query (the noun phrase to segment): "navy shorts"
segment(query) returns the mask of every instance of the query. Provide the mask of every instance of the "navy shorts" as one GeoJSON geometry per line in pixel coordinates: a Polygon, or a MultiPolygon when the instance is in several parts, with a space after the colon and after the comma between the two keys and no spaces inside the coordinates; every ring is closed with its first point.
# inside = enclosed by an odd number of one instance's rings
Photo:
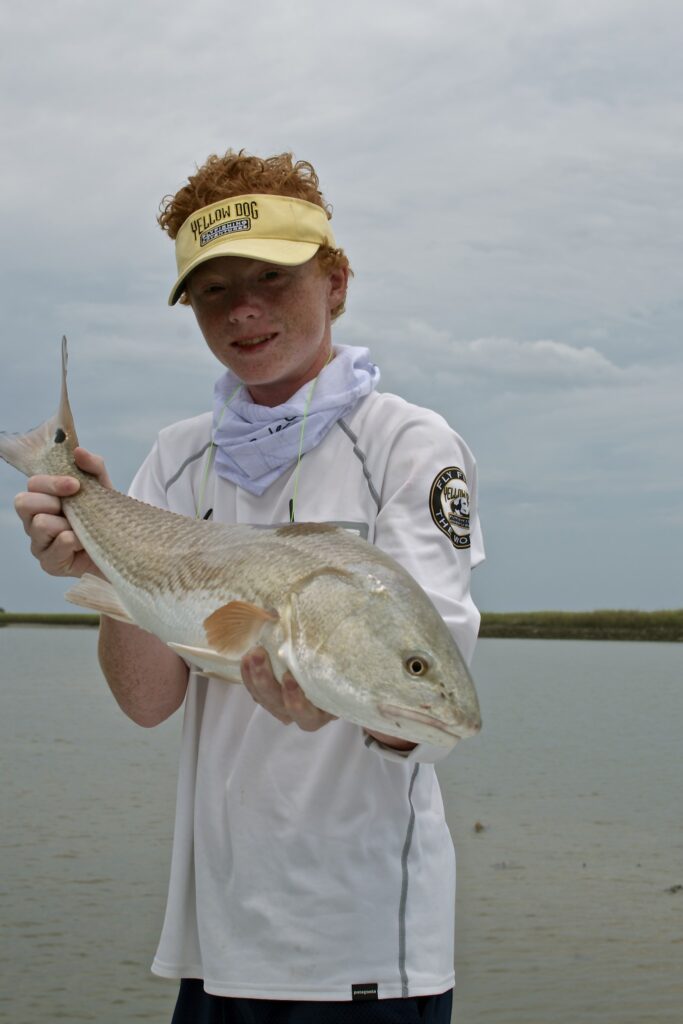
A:
{"type": "Polygon", "coordinates": [[[206,994],[201,979],[182,979],[172,1024],[451,1024],[452,990],[439,995],[366,1001],[286,1001],[262,999],[222,997],[206,994]]]}

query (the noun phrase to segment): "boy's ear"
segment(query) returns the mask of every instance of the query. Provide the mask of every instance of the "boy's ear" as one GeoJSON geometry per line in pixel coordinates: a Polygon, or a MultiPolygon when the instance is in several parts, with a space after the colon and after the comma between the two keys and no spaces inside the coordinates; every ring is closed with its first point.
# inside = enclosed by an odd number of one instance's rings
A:
{"type": "Polygon", "coordinates": [[[334,309],[345,300],[348,284],[349,274],[348,267],[339,267],[331,270],[328,276],[330,291],[329,290],[330,309],[334,309]]]}

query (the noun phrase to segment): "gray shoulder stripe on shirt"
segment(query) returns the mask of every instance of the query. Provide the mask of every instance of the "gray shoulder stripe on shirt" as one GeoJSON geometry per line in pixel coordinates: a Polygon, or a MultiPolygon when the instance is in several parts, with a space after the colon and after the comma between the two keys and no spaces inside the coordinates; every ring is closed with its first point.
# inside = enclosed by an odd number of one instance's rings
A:
{"type": "Polygon", "coordinates": [[[212,442],[210,439],[200,450],[186,458],[179,468],[168,481],[164,484],[164,493],[167,494],[171,486],[177,481],[188,466],[193,462],[202,457],[207,450],[211,446],[212,442]]]}
{"type": "Polygon", "coordinates": [[[415,810],[412,801],[412,792],[420,766],[417,762],[412,774],[408,791],[408,800],[410,807],[410,812],[406,836],[401,857],[402,881],[399,909],[399,960],[398,964],[402,987],[402,998],[409,997],[409,986],[406,968],[406,913],[409,877],[408,866],[408,858],[413,836],[415,820],[415,810]]]}
{"type": "Polygon", "coordinates": [[[381,500],[372,482],[372,476],[367,465],[367,456],[357,445],[358,438],[343,420],[341,419],[336,422],[353,444],[353,451],[361,463],[363,473],[367,483],[371,495],[379,512],[381,509],[381,500]]]}

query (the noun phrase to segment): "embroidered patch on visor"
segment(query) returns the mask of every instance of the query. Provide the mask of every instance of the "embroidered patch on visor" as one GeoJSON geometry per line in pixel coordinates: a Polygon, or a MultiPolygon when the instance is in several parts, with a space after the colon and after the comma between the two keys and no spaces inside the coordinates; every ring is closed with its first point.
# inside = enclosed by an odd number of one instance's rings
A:
{"type": "Polygon", "coordinates": [[[247,218],[224,222],[201,234],[199,240],[201,247],[225,235],[251,230],[251,221],[247,218]]]}
{"type": "Polygon", "coordinates": [[[456,549],[470,548],[470,527],[469,492],[464,472],[459,467],[446,467],[437,475],[431,487],[429,501],[431,515],[436,525],[449,539],[456,549]]]}

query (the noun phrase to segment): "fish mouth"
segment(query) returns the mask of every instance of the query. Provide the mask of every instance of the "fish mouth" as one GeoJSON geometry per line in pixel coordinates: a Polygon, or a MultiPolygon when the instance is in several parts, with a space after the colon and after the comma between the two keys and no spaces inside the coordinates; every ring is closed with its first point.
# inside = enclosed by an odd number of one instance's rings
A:
{"type": "Polygon", "coordinates": [[[465,719],[458,723],[446,723],[430,714],[401,706],[383,703],[378,705],[378,710],[382,716],[395,722],[405,719],[416,722],[443,733],[456,739],[465,738],[476,734],[480,731],[481,723],[465,719]]]}

